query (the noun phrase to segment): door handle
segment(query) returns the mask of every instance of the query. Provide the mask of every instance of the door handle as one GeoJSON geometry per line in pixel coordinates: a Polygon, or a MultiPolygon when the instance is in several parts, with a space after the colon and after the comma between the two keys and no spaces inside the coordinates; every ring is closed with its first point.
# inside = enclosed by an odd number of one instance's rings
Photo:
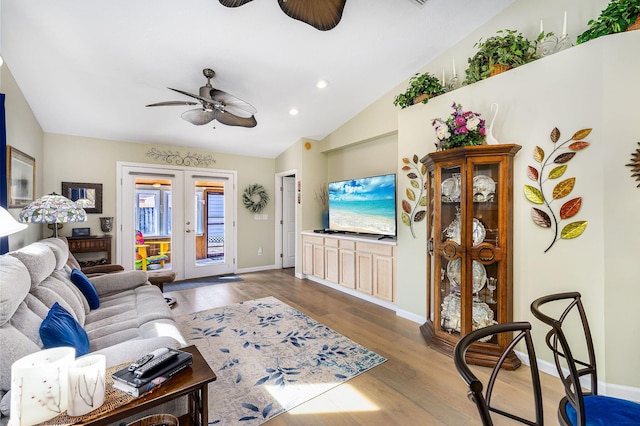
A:
{"type": "Polygon", "coordinates": [[[188,229],[187,228],[186,233],[196,232],[193,230],[188,229]]]}

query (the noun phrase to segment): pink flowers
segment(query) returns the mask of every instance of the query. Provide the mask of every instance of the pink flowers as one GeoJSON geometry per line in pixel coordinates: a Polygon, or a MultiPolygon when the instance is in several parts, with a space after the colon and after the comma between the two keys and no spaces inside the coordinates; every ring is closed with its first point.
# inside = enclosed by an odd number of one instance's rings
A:
{"type": "Polygon", "coordinates": [[[480,114],[470,111],[463,111],[462,106],[454,102],[452,105],[454,111],[449,118],[445,121],[440,118],[434,119],[432,123],[435,129],[438,140],[436,144],[438,150],[443,150],[465,146],[480,145],[484,143],[486,134],[485,121],[480,118],[480,114]]]}

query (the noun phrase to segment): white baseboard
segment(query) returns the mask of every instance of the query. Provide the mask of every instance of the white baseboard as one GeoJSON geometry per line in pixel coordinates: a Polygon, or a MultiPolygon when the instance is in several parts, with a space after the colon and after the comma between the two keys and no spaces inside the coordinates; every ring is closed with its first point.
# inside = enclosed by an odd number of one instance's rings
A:
{"type": "MultiPolygon", "coordinates": [[[[614,397],[637,402],[640,402],[640,388],[636,388],[622,385],[610,384],[606,382],[598,381],[598,394],[614,397]]],[[[538,359],[537,362],[539,371],[555,377],[559,377],[555,364],[550,362],[538,359]]],[[[526,353],[516,351],[516,354],[525,365],[530,366],[530,360],[526,353]]],[[[585,388],[590,389],[590,383],[586,382],[582,384],[585,388]]]]}
{"type": "Polygon", "coordinates": [[[257,272],[276,269],[276,268],[275,264],[271,265],[268,265],[249,268],[245,268],[237,269],[235,273],[238,274],[253,272],[257,272]]]}
{"type": "Polygon", "coordinates": [[[397,306],[390,302],[376,298],[372,296],[365,294],[349,288],[338,285],[322,279],[304,274],[303,273],[299,279],[306,279],[342,292],[367,301],[397,312],[397,306]]]}
{"type": "Polygon", "coordinates": [[[397,308],[396,311],[396,315],[400,317],[404,318],[421,325],[425,323],[426,321],[426,317],[421,316],[408,311],[397,308]]]}

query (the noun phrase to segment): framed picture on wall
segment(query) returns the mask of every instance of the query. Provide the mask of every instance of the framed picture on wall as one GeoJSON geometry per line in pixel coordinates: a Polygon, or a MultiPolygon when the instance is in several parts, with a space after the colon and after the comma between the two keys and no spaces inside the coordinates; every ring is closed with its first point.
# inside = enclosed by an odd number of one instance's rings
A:
{"type": "Polygon", "coordinates": [[[7,182],[8,208],[17,208],[24,207],[34,200],[35,190],[36,163],[34,158],[11,146],[7,146],[7,182]]]}
{"type": "Polygon", "coordinates": [[[62,182],[62,195],[72,200],[81,207],[89,214],[102,213],[102,184],[90,183],[62,182]]]}

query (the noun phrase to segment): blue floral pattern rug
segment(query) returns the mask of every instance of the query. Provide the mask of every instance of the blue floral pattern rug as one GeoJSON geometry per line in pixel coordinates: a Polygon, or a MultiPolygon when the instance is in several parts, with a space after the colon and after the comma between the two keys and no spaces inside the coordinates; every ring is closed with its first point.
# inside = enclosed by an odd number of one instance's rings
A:
{"type": "Polygon", "coordinates": [[[177,321],[182,332],[190,344],[195,344],[217,376],[217,380],[209,385],[209,425],[258,425],[386,361],[386,359],[318,322],[274,297],[267,297],[177,317],[177,321]]]}

